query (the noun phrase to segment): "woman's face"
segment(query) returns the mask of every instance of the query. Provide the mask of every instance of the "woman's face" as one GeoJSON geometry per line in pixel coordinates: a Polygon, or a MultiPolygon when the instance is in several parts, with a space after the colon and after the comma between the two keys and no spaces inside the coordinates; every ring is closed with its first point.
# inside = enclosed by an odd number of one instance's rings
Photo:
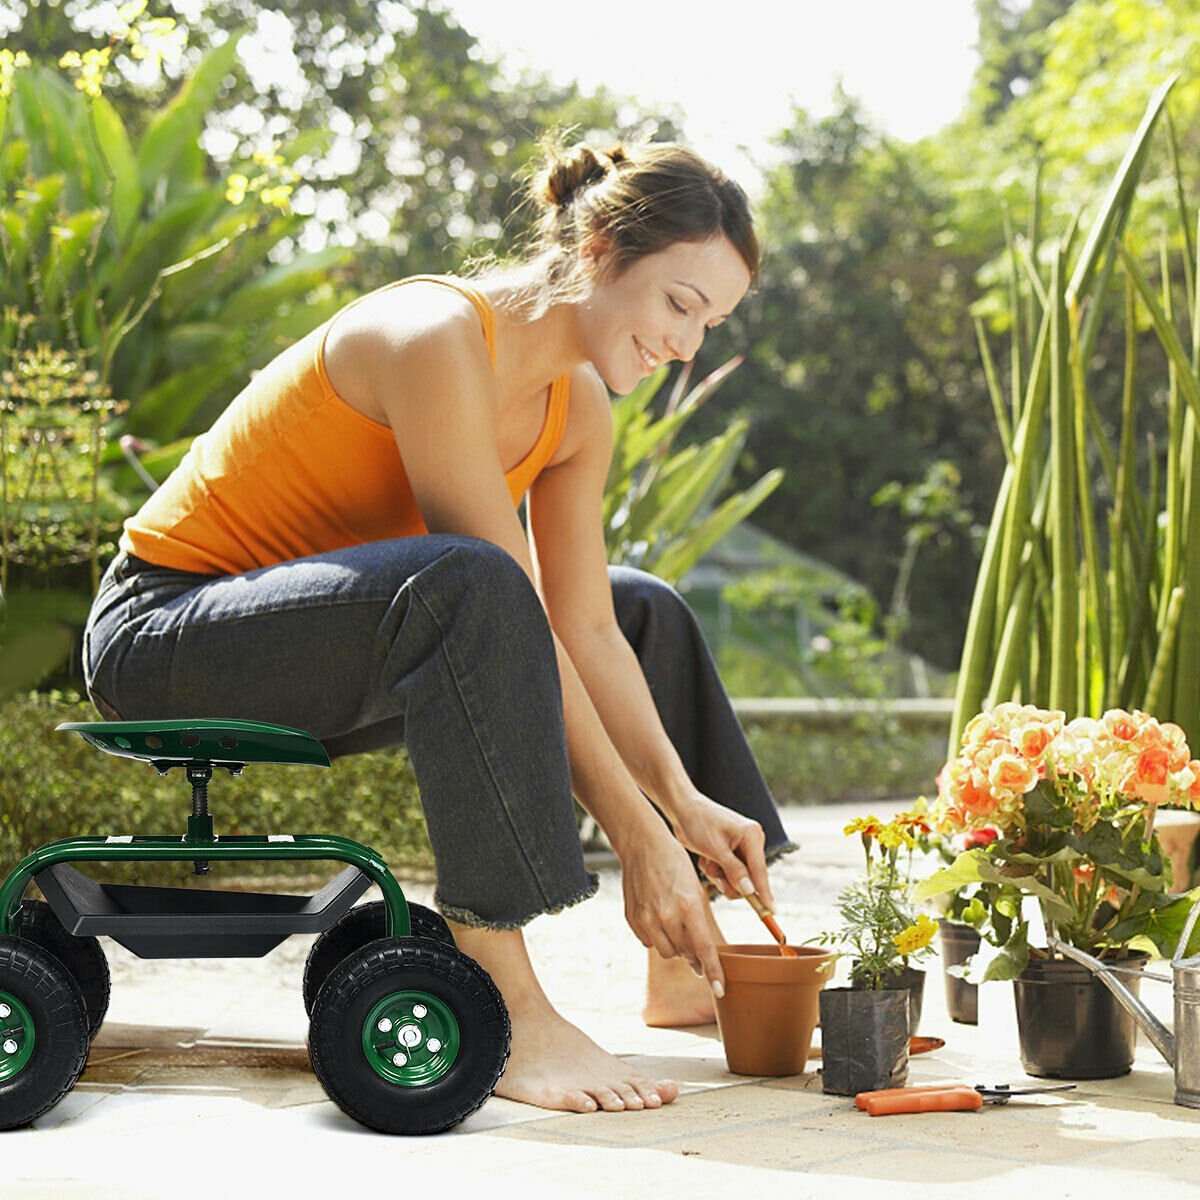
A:
{"type": "Polygon", "coordinates": [[[586,357],[592,362],[611,391],[625,395],[664,361],[693,359],[708,329],[720,324],[744,296],[752,279],[749,269],[729,239],[722,234],[703,242],[680,242],[654,254],[636,260],[614,280],[606,277],[604,244],[594,244],[589,257],[597,274],[591,295],[579,307],[579,321],[586,357]]]}

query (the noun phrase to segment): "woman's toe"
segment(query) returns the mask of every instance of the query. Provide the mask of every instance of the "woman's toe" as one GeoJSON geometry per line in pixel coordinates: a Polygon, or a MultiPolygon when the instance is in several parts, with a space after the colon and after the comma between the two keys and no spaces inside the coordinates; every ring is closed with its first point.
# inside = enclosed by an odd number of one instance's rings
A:
{"type": "Polygon", "coordinates": [[[564,1106],[568,1111],[583,1112],[594,1112],[597,1107],[597,1103],[593,1097],[583,1090],[574,1090],[564,1094],[563,1099],[564,1106]]]}
{"type": "Polygon", "coordinates": [[[615,1089],[622,1100],[626,1108],[632,1110],[640,1110],[644,1108],[644,1101],[632,1085],[627,1083],[616,1084],[615,1089]]]}
{"type": "Polygon", "coordinates": [[[646,1108],[655,1108],[661,1106],[663,1101],[655,1085],[648,1080],[638,1079],[633,1081],[633,1085],[646,1108]]]}
{"type": "Polygon", "coordinates": [[[604,1111],[613,1112],[624,1110],[624,1103],[619,1095],[609,1087],[600,1087],[593,1090],[592,1094],[596,1099],[604,1111]]]}
{"type": "Polygon", "coordinates": [[[679,1093],[679,1088],[675,1081],[667,1079],[656,1081],[655,1088],[663,1103],[670,1103],[678,1097],[679,1093]]]}

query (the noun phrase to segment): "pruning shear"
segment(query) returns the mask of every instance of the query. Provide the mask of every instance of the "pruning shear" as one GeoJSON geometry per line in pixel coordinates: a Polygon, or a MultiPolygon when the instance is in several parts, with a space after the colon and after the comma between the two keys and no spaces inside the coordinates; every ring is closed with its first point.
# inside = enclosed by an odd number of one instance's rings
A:
{"type": "Polygon", "coordinates": [[[1076,1085],[1068,1084],[1025,1087],[974,1085],[940,1084],[889,1089],[859,1093],[855,1098],[857,1108],[873,1116],[942,1111],[962,1111],[979,1110],[985,1103],[1006,1105],[1012,1097],[1041,1093],[1073,1090],[1076,1085]]]}

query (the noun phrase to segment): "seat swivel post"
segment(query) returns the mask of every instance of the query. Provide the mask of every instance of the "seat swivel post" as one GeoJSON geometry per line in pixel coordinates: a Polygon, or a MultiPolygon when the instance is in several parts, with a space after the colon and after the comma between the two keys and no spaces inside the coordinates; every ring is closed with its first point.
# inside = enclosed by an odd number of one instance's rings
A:
{"type": "MultiPolygon", "coordinates": [[[[186,765],[186,775],[192,787],[192,813],[188,819],[187,841],[213,841],[213,822],[208,810],[207,786],[212,777],[213,772],[212,765],[206,762],[193,762],[186,765]]],[[[210,868],[208,860],[193,860],[193,875],[203,875],[209,873],[210,868]]]]}

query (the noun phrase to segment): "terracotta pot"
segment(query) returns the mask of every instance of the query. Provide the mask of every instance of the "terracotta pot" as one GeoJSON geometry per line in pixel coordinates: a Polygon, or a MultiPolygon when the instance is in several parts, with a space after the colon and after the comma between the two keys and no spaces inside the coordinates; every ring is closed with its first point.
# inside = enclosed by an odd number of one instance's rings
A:
{"type": "Polygon", "coordinates": [[[728,945],[718,947],[725,978],[725,996],[715,1001],[716,1012],[729,1070],[740,1075],[779,1076],[805,1072],[813,1032],[818,1023],[818,996],[832,973],[832,968],[818,969],[834,960],[831,951],[813,947],[795,947],[798,957],[782,958],[776,945],[728,945]]]}

